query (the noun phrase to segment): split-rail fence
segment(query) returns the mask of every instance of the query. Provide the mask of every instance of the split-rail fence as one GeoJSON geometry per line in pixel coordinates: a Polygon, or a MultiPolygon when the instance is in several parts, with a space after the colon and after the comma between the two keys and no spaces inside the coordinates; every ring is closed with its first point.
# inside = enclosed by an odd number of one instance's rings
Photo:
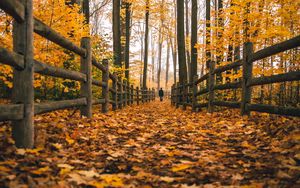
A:
{"type": "Polygon", "coordinates": [[[213,112],[215,106],[219,106],[233,108],[239,108],[242,115],[250,115],[251,111],[263,112],[273,114],[293,116],[300,116],[300,108],[270,105],[264,104],[255,104],[251,103],[252,87],[261,85],[284,82],[291,81],[300,81],[300,72],[299,70],[286,73],[268,76],[257,77],[253,77],[252,71],[254,62],[274,55],[289,50],[296,48],[300,46],[300,36],[297,36],[288,40],[255,52],[253,48],[253,43],[248,42],[243,45],[243,57],[242,59],[227,65],[215,68],[215,63],[212,61],[208,73],[199,78],[195,76],[192,82],[183,84],[177,83],[172,86],[171,93],[171,98],[172,104],[177,106],[178,108],[181,104],[185,110],[187,106],[191,106],[193,111],[206,107],[207,107],[209,112],[213,112]],[[230,70],[242,67],[242,78],[241,80],[229,83],[216,85],[216,79],[217,75],[230,70]],[[215,91],[233,89],[238,89],[238,87],[242,89],[241,101],[222,101],[216,100],[215,91]],[[208,101],[204,103],[199,103],[198,97],[206,94],[208,94],[208,101]],[[204,88],[199,86],[206,81],[206,85],[204,88]]]}
{"type": "Polygon", "coordinates": [[[155,99],[155,93],[154,89],[143,89],[135,88],[126,81],[109,71],[108,61],[104,59],[101,64],[92,56],[91,41],[89,37],[85,37],[81,39],[81,46],[78,46],[55,31],[44,23],[33,16],[33,6],[31,0],[1,0],[0,4],[0,8],[13,17],[13,51],[0,47],[0,63],[8,65],[13,68],[13,86],[11,104],[0,104],[0,121],[11,121],[13,138],[17,147],[32,148],[34,145],[34,115],[41,114],[53,111],[70,108],[80,108],[81,115],[90,118],[92,117],[92,105],[101,104],[103,114],[109,110],[109,104],[112,104],[112,110],[120,109],[135,102],[138,104],[151,101],[155,99]],[[77,81],[81,81],[80,98],[76,99],[39,103],[34,103],[34,91],[33,82],[35,73],[50,76],[77,81]],[[33,34],[34,32],[52,42],[71,52],[81,57],[80,72],[68,70],[63,68],[55,67],[38,61],[33,58],[33,34]],[[102,95],[101,99],[94,99],[92,93],[92,85],[102,87],[102,95]],[[96,80],[92,78],[92,68],[96,68],[102,71],[102,80],[96,80]],[[112,79],[112,85],[109,84],[109,79],[112,79]]]}

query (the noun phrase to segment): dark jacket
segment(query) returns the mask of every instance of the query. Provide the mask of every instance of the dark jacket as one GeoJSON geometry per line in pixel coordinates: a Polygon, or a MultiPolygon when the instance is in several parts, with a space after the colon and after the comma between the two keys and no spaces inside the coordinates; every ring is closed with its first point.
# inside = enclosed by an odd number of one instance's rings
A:
{"type": "Polygon", "coordinates": [[[159,91],[159,96],[162,97],[164,96],[164,92],[161,88],[159,91]]]}

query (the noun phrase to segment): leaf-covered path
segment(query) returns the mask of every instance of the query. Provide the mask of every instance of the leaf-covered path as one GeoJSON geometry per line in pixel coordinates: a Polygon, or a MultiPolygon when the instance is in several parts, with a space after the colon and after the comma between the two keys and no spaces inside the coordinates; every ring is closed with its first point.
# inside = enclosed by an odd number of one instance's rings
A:
{"type": "Polygon", "coordinates": [[[219,113],[209,114],[205,112],[193,113],[172,107],[168,102],[154,102],[138,106],[127,107],[126,109],[106,114],[97,113],[92,120],[80,118],[78,113],[72,113],[72,111],[60,111],[41,116],[37,116],[35,121],[37,126],[36,138],[37,148],[31,150],[17,149],[13,146],[10,136],[9,126],[1,125],[0,162],[0,187],[15,187],[25,185],[32,187],[154,187],[214,187],[222,185],[250,185],[254,187],[270,186],[299,187],[300,167],[300,146],[299,119],[278,117],[265,114],[255,114],[250,118],[240,117],[238,111],[224,110],[219,113]]]}

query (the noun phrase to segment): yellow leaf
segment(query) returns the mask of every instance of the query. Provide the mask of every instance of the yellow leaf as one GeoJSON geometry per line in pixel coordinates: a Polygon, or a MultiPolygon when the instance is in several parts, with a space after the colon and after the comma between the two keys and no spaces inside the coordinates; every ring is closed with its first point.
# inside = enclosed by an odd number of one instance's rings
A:
{"type": "Polygon", "coordinates": [[[31,173],[38,175],[40,175],[48,171],[49,171],[49,167],[47,165],[46,167],[40,168],[36,170],[31,171],[31,173]]]}
{"type": "Polygon", "coordinates": [[[181,171],[187,169],[191,167],[191,165],[189,164],[178,164],[180,165],[176,165],[172,167],[172,171],[175,172],[181,171]]]}
{"type": "Polygon", "coordinates": [[[55,148],[59,150],[60,149],[62,148],[62,144],[56,143],[54,144],[52,144],[55,148]]]}
{"type": "Polygon", "coordinates": [[[12,171],[8,168],[4,166],[0,166],[0,173],[1,171],[4,172],[9,172],[12,171]]]}
{"type": "Polygon", "coordinates": [[[72,144],[76,141],[74,140],[70,137],[68,133],[66,133],[66,138],[65,138],[69,145],[70,144],[71,145],[72,144]]]}
{"type": "Polygon", "coordinates": [[[123,187],[124,185],[122,179],[118,176],[116,175],[104,174],[100,176],[102,180],[106,183],[106,186],[115,187],[123,187]]]}

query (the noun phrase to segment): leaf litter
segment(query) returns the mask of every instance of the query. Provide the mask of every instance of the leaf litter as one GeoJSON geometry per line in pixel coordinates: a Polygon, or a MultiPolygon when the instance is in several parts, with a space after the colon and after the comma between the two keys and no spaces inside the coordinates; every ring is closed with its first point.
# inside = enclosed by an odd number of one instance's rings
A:
{"type": "Polygon", "coordinates": [[[103,114],[96,110],[93,119],[81,118],[78,112],[71,117],[72,112],[67,110],[58,111],[35,117],[36,129],[35,133],[36,149],[16,149],[11,136],[11,127],[5,123],[1,123],[0,130],[1,141],[0,146],[0,187],[59,187],[63,188],[74,187],[174,187],[182,188],[231,186],[232,187],[300,187],[300,143],[299,118],[285,117],[260,113],[255,113],[250,117],[241,117],[238,110],[224,110],[211,114],[204,111],[193,113],[172,107],[168,102],[153,102],[138,106],[134,105],[117,111],[103,114]]]}

